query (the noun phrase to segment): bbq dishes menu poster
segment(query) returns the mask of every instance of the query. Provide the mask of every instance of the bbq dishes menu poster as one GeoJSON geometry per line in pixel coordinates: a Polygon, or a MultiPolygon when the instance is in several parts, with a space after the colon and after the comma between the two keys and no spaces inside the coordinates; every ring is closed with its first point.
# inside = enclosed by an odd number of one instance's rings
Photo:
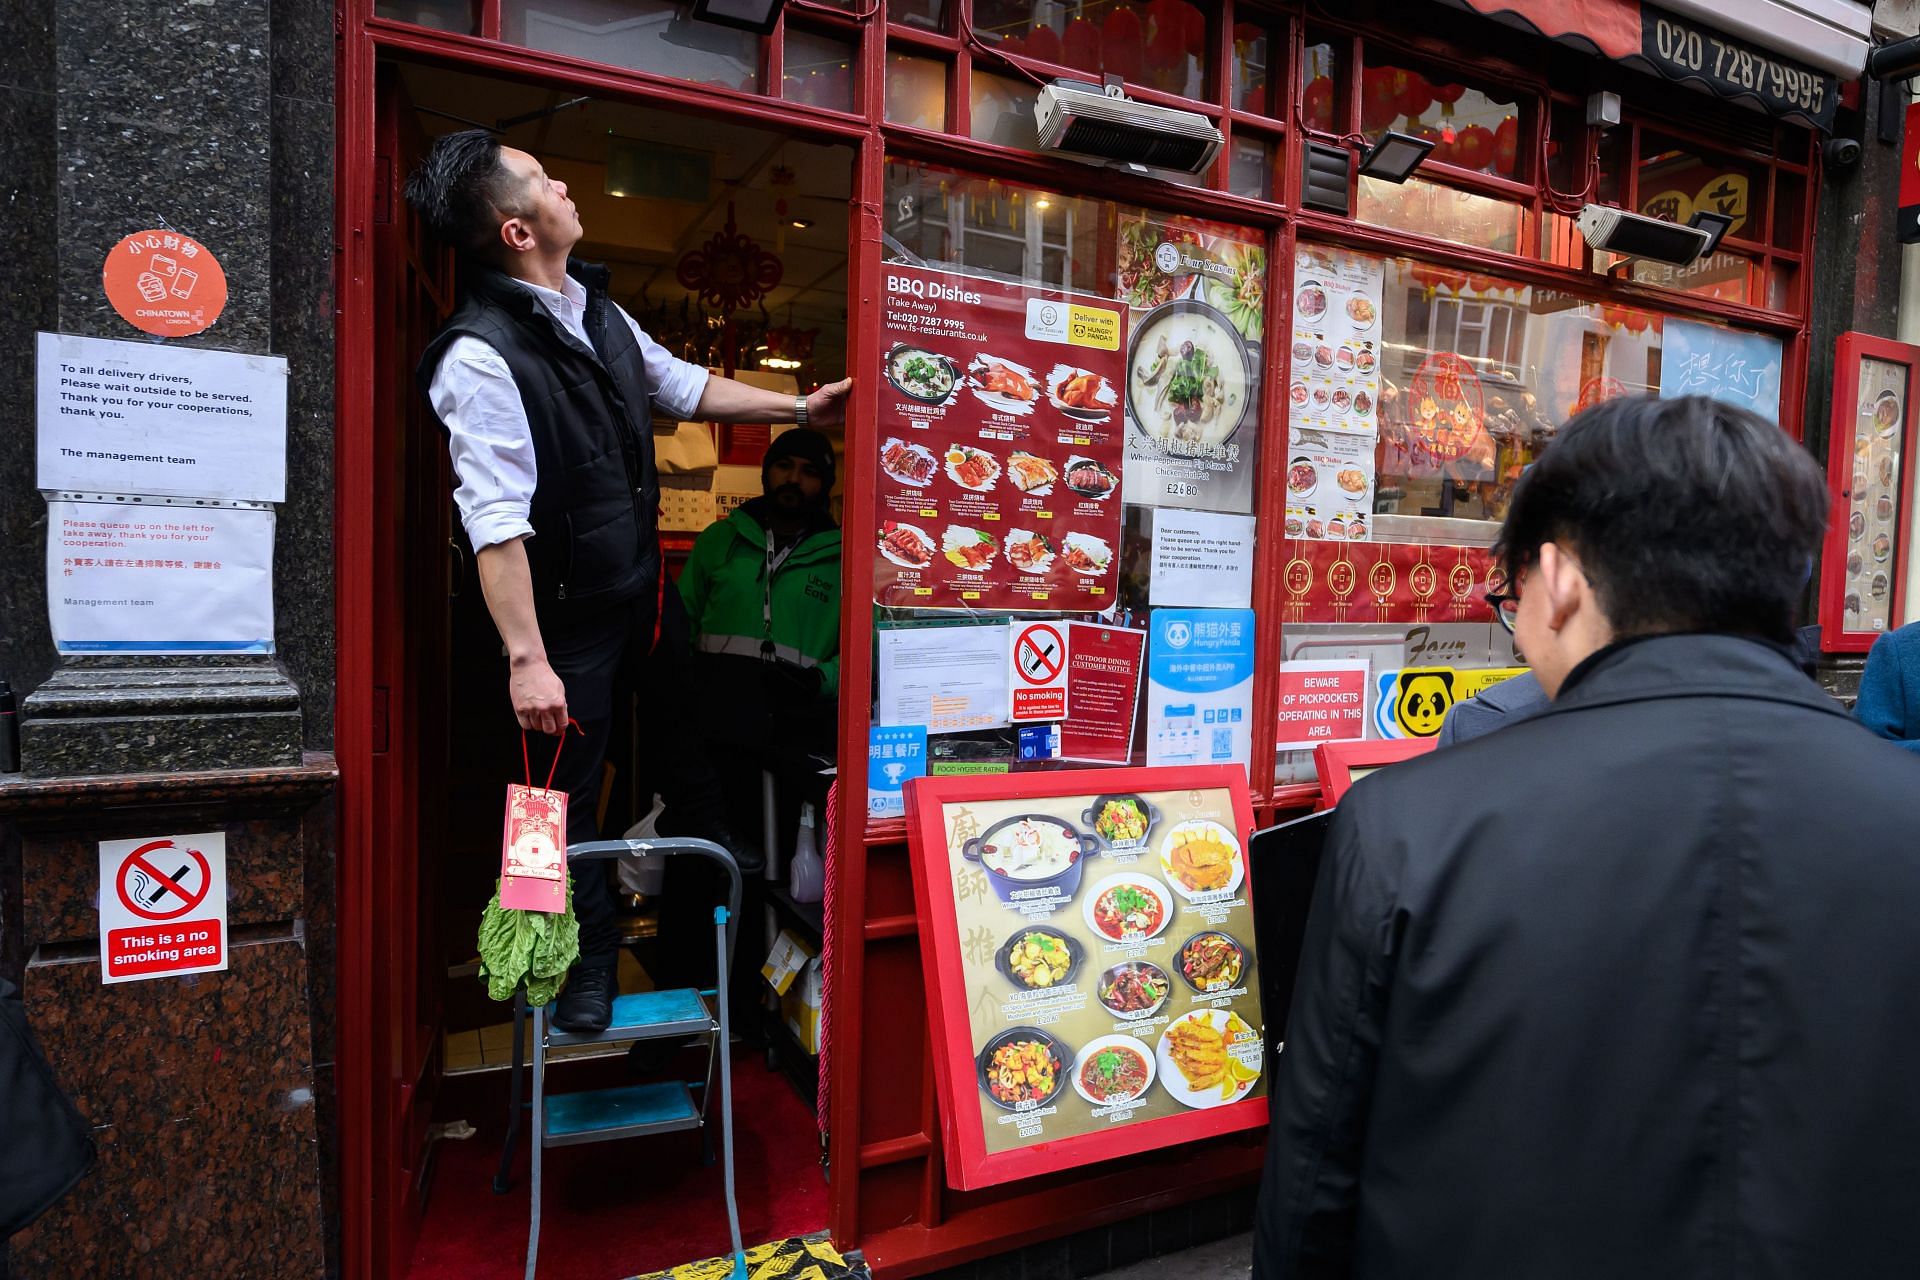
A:
{"type": "Polygon", "coordinates": [[[1109,300],[923,268],[889,265],[885,274],[878,471],[880,492],[873,601],[889,607],[997,611],[1099,612],[1112,606],[1117,588],[1124,389],[1124,314],[1109,300]]]}
{"type": "Polygon", "coordinates": [[[936,1075],[952,1186],[972,1189],[1264,1124],[1268,1083],[1246,848],[1252,817],[1240,768],[1085,770],[999,778],[920,778],[909,783],[909,819],[935,1038],[936,1075]]]}

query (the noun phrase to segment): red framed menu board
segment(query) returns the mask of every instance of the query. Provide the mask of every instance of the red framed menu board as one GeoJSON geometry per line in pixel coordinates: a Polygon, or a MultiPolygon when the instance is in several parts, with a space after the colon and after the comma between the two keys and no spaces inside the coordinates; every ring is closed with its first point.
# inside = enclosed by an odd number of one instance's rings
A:
{"type": "Polygon", "coordinates": [[[1849,331],[1838,339],[1830,436],[1829,478],[1834,500],[1825,547],[1820,610],[1823,649],[1838,652],[1865,652],[1880,634],[1900,625],[1904,619],[1905,545],[1910,534],[1905,522],[1912,506],[1916,368],[1920,368],[1920,347],[1849,331]]]}
{"type": "Polygon", "coordinates": [[[879,452],[879,525],[874,562],[874,603],[916,609],[1103,611],[1114,603],[1121,519],[1125,316],[1111,300],[932,269],[889,264],[884,275],[879,452]]]}
{"type": "Polygon", "coordinates": [[[1268,1077],[1246,846],[1253,825],[1244,771],[1234,765],[915,779],[908,783],[909,823],[934,1045],[935,1076],[951,1186],[972,1189],[1264,1125],[1268,1077]]]}

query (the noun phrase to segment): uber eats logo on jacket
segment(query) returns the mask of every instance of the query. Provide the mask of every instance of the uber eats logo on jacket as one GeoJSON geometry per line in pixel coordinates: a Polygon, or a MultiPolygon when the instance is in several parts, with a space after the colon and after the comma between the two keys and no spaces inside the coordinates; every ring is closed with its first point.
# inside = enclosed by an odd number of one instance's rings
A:
{"type": "Polygon", "coordinates": [[[810,598],[823,603],[828,602],[831,597],[832,582],[817,574],[809,573],[803,588],[806,595],[810,598]]]}

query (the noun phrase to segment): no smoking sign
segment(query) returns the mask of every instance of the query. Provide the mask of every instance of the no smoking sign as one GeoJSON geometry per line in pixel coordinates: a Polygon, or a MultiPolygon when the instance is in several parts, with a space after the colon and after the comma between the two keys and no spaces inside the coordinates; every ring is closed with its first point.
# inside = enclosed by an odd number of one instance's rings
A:
{"type": "Polygon", "coordinates": [[[1067,713],[1067,647],[1064,630],[1058,623],[1035,622],[1012,628],[1011,667],[1011,718],[1016,724],[1065,720],[1067,713]]]}
{"type": "Polygon", "coordinates": [[[224,833],[209,833],[100,842],[100,898],[99,902],[102,978],[108,984],[185,973],[223,970],[228,967],[224,833]]]}

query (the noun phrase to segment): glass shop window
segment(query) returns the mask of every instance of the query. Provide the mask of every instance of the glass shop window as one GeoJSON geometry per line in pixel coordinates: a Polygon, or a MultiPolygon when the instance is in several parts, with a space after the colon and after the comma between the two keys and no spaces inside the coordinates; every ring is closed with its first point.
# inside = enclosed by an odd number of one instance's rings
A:
{"type": "Polygon", "coordinates": [[[1199,655],[1160,673],[1173,681],[1226,681],[1239,667],[1251,699],[1254,548],[1267,266],[1264,233],[896,160],[888,166],[881,362],[875,600],[879,631],[873,722],[898,728],[929,716],[934,769],[1034,769],[1065,765],[1206,762],[1214,758],[1245,760],[1251,744],[1251,701],[1167,717],[1147,693],[1156,626],[1199,655]],[[1031,661],[1048,670],[1054,636],[1065,650],[1073,714],[1049,719],[1046,698],[1020,698],[1018,633],[1034,622],[1049,626],[1031,661]]]}

